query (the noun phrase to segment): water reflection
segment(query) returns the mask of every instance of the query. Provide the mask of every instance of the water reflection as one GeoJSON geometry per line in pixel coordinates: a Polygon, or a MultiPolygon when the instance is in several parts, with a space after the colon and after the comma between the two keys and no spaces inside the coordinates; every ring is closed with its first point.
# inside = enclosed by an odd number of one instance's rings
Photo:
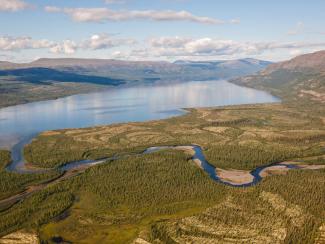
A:
{"type": "Polygon", "coordinates": [[[112,89],[98,93],[77,95],[55,100],[32,103],[0,109],[0,147],[9,146],[21,138],[46,130],[81,127],[131,121],[141,121],[166,118],[184,113],[180,108],[217,106],[239,104],[274,102],[278,101],[278,99],[264,92],[237,86],[226,81],[205,81],[203,82],[191,82],[174,84],[112,89]]]}

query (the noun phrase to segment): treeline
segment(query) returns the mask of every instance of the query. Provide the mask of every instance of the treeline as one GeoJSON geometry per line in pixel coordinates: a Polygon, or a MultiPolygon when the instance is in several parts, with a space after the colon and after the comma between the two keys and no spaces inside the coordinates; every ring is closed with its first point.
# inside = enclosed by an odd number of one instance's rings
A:
{"type": "MultiPolygon", "coordinates": [[[[38,226],[49,221],[71,205],[75,195],[79,200],[92,198],[91,212],[83,212],[78,214],[83,214],[92,220],[91,226],[99,221],[103,221],[102,213],[110,213],[110,223],[118,224],[123,223],[132,224],[144,218],[154,219],[158,215],[176,215],[180,212],[212,205],[222,200],[228,191],[226,187],[213,181],[193,163],[188,161],[188,157],[184,153],[177,151],[163,151],[156,153],[132,157],[110,162],[90,168],[83,174],[52,186],[33,195],[0,215],[0,235],[24,226],[38,226]],[[118,209],[124,209],[122,213],[118,209]]],[[[71,229],[65,231],[74,231],[71,229]]]]}
{"type": "Polygon", "coordinates": [[[44,224],[48,222],[52,219],[60,214],[71,206],[74,198],[72,194],[67,191],[63,191],[58,187],[54,187],[52,188],[46,189],[28,198],[22,202],[18,203],[8,210],[4,212],[0,212],[0,236],[4,235],[19,229],[24,228],[37,228],[44,224]]]}
{"type": "Polygon", "coordinates": [[[325,141],[325,134],[311,135],[306,135],[297,133],[293,137],[292,135],[290,136],[280,137],[276,138],[277,141],[281,143],[283,142],[285,143],[289,143],[294,145],[297,144],[303,144],[307,143],[311,144],[312,143],[316,143],[325,141]]]}
{"type": "MultiPolygon", "coordinates": [[[[267,224],[283,221],[287,223],[288,235],[286,242],[291,243],[299,243],[299,238],[308,244],[316,236],[320,221],[324,217],[323,208],[325,200],[324,189],[324,171],[310,172],[291,171],[288,175],[268,177],[254,188],[240,189],[224,186],[213,181],[193,163],[188,160],[188,156],[179,151],[167,150],[151,154],[129,157],[90,168],[83,174],[52,186],[38,193],[0,214],[0,235],[24,227],[36,227],[48,222],[71,206],[75,198],[87,202],[89,209],[78,210],[78,216],[71,216],[71,218],[78,218],[82,216],[91,220],[88,224],[80,224],[78,219],[73,220],[74,226],[64,229],[66,234],[77,237],[73,241],[78,242],[80,227],[86,230],[97,224],[118,226],[122,224],[132,226],[144,219],[157,220],[162,214],[166,220],[168,216],[183,217],[180,212],[203,207],[214,206],[229,199],[233,199],[238,208],[228,208],[221,204],[222,208],[216,210],[213,215],[203,215],[199,217],[207,223],[224,223],[229,226],[252,226],[258,230],[260,224],[262,233],[268,232],[267,224]],[[280,196],[289,203],[299,205],[308,217],[301,227],[295,227],[289,218],[283,216],[282,212],[277,214],[271,206],[267,204],[259,197],[262,192],[271,192],[280,196]],[[109,220],[103,219],[103,213],[109,213],[109,220]],[[256,222],[256,215],[260,218],[260,222],[256,222]],[[88,199],[92,199],[89,206],[88,199]]],[[[154,236],[170,240],[168,229],[154,225],[152,229],[154,236]]],[[[205,235],[194,228],[185,234],[205,235]]],[[[133,230],[120,228],[119,235],[123,237],[124,231],[138,232],[133,230]]],[[[114,242],[114,234],[107,233],[114,242]]],[[[182,230],[178,230],[179,235],[184,234],[182,230]]],[[[223,236],[214,236],[222,240],[223,236]]]]}
{"type": "Polygon", "coordinates": [[[256,120],[245,118],[241,119],[237,119],[224,121],[217,121],[206,123],[200,126],[203,128],[203,127],[214,126],[242,126],[253,125],[258,124],[258,121],[256,120]]]}
{"type": "Polygon", "coordinates": [[[3,199],[22,191],[29,185],[36,184],[53,179],[59,176],[61,173],[53,171],[50,171],[46,173],[38,174],[21,174],[7,171],[5,168],[11,161],[11,156],[9,151],[1,150],[0,153],[0,199],[3,199]]]}
{"type": "Polygon", "coordinates": [[[9,172],[5,170],[1,170],[0,173],[0,199],[3,199],[22,191],[28,186],[38,184],[58,177],[61,173],[59,172],[54,171],[50,171],[46,173],[38,174],[22,174],[11,172],[9,172]]]}
{"type": "Polygon", "coordinates": [[[0,170],[3,170],[11,161],[11,153],[9,151],[5,150],[0,150],[0,170]]]}
{"type": "Polygon", "coordinates": [[[188,158],[185,154],[175,151],[164,151],[151,154],[138,156],[122,159],[102,165],[91,168],[83,175],[73,180],[78,186],[89,192],[96,193],[105,208],[110,207],[116,207],[122,204],[127,206],[131,209],[141,209],[145,208],[146,213],[150,210],[160,209],[160,212],[164,212],[162,206],[177,202],[188,201],[199,201],[203,200],[209,202],[218,200],[226,191],[225,187],[217,184],[211,180],[205,173],[192,163],[188,162],[188,158]]]}
{"type": "Polygon", "coordinates": [[[60,166],[65,164],[69,162],[80,160],[84,158],[83,156],[88,147],[85,143],[77,142],[72,139],[72,138],[59,135],[55,137],[56,143],[60,145],[60,147],[51,148],[51,144],[48,140],[46,136],[39,136],[37,141],[31,143],[25,146],[24,151],[24,156],[27,162],[31,163],[36,166],[43,168],[52,168],[60,166]]]}

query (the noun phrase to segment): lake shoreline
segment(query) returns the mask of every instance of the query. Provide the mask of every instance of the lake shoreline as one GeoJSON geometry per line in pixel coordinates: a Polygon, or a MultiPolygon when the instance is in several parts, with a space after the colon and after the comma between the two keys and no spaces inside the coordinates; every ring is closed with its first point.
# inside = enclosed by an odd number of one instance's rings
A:
{"type": "Polygon", "coordinates": [[[181,82],[177,84],[165,84],[114,88],[103,91],[86,94],[79,94],[53,100],[35,102],[8,107],[0,109],[0,133],[3,137],[0,141],[0,146],[9,148],[32,134],[37,134],[43,131],[62,129],[83,128],[120,123],[151,121],[170,118],[174,116],[179,116],[184,114],[183,108],[208,107],[212,107],[232,105],[241,105],[258,103],[279,102],[279,99],[265,92],[235,85],[224,80],[216,81],[199,81],[181,82]],[[15,144],[10,141],[16,140],[15,144]],[[212,95],[213,99],[209,99],[212,95]]]}
{"type": "MultiPolygon", "coordinates": [[[[116,86],[108,85],[100,85],[103,87],[98,87],[91,83],[87,84],[90,85],[94,85],[94,87],[92,88],[86,88],[86,91],[81,91],[83,92],[78,91],[72,92],[69,94],[64,94],[66,95],[45,98],[35,99],[37,100],[23,101],[19,102],[8,105],[1,105],[0,103],[0,109],[1,109],[18,106],[20,105],[24,105],[32,103],[36,103],[41,102],[58,100],[59,99],[66,98],[78,95],[84,95],[94,93],[99,93],[105,91],[107,91],[113,89],[123,89],[128,88],[143,87],[156,86],[154,85],[161,86],[173,84],[178,84],[190,82],[203,82],[207,81],[226,80],[231,83],[240,86],[244,87],[248,87],[248,86],[244,86],[240,84],[236,84],[236,82],[232,82],[232,79],[209,79],[207,80],[190,80],[192,81],[176,80],[171,81],[169,80],[162,80],[156,81],[152,83],[144,83],[146,82],[135,84],[130,83],[117,85],[116,86]]],[[[261,89],[257,89],[253,87],[249,87],[258,90],[263,91],[265,91],[261,89]]],[[[276,97],[277,96],[272,94],[272,95],[276,97]]]]}

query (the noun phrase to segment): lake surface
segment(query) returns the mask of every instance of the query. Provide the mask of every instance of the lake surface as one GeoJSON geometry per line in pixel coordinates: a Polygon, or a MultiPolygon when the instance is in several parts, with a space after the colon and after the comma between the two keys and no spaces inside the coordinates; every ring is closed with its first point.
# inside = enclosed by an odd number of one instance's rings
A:
{"type": "Polygon", "coordinates": [[[243,104],[274,102],[279,102],[279,99],[265,92],[238,86],[223,80],[215,81],[201,81],[171,84],[108,89],[98,93],[82,94],[54,100],[37,102],[14,106],[0,109],[0,147],[9,148],[20,141],[46,130],[69,128],[85,127],[115,123],[161,119],[183,114],[185,112],[180,108],[203,107],[243,104]]]}

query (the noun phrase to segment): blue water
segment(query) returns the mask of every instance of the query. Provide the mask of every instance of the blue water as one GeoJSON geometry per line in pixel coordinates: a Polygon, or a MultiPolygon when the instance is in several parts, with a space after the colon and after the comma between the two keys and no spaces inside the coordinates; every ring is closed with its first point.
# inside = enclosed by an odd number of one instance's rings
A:
{"type": "Polygon", "coordinates": [[[115,88],[96,93],[76,95],[54,100],[37,102],[0,109],[0,147],[10,148],[17,143],[40,132],[47,130],[70,128],[85,127],[115,123],[161,119],[183,114],[185,112],[180,108],[203,107],[243,104],[274,102],[278,102],[279,99],[265,92],[238,86],[223,80],[215,81],[201,81],[162,85],[143,86],[124,88],[115,88]]]}

